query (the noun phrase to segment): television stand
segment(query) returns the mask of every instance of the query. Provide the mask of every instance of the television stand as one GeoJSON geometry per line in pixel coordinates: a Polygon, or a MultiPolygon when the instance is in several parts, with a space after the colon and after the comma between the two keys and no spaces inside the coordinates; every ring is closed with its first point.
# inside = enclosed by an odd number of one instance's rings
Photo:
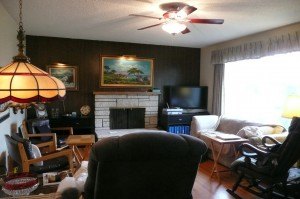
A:
{"type": "Polygon", "coordinates": [[[165,113],[162,113],[161,120],[161,125],[163,129],[169,132],[179,134],[190,134],[190,127],[192,119],[193,116],[198,115],[209,115],[208,111],[207,110],[199,111],[200,110],[193,112],[183,112],[183,114],[169,115],[165,113]]]}
{"type": "Polygon", "coordinates": [[[206,112],[204,113],[208,113],[207,110],[203,109],[183,109],[183,113],[196,113],[201,115],[201,113],[206,112]]]}

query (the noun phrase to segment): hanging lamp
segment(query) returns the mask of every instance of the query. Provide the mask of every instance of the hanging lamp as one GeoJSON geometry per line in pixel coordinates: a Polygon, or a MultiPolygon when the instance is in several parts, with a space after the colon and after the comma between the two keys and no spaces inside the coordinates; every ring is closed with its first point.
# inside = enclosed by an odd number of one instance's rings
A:
{"type": "Polygon", "coordinates": [[[18,49],[19,53],[13,58],[13,62],[4,67],[0,69],[0,104],[5,104],[0,110],[1,113],[11,107],[13,108],[15,113],[19,108],[23,113],[23,110],[33,105],[33,106],[38,107],[37,104],[39,103],[52,102],[50,101],[60,100],[64,99],[66,93],[66,89],[64,84],[58,79],[50,75],[46,72],[31,64],[29,59],[24,53],[24,48],[25,32],[23,28],[22,15],[22,0],[19,0],[19,28],[17,37],[18,41],[18,49]]]}

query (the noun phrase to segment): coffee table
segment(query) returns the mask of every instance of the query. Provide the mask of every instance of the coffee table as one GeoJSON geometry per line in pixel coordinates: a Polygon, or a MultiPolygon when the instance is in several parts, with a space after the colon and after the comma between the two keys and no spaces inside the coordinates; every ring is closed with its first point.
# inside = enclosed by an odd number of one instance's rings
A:
{"type": "MultiPolygon", "coordinates": [[[[215,172],[219,181],[220,179],[219,173],[224,171],[219,171],[217,167],[219,158],[225,145],[230,145],[232,146],[234,150],[235,156],[236,157],[238,156],[238,152],[236,148],[236,144],[240,144],[250,141],[247,139],[242,138],[229,140],[224,140],[216,137],[217,135],[218,134],[205,133],[207,134],[202,134],[210,143],[213,156],[213,159],[214,163],[210,177],[212,177],[215,172]],[[220,149],[218,152],[215,147],[216,143],[220,145],[220,149]]],[[[229,171],[231,170],[227,170],[225,171],[229,171]]]]}
{"type": "Polygon", "coordinates": [[[80,165],[83,160],[88,160],[91,147],[95,142],[95,136],[93,135],[71,135],[67,138],[66,143],[66,144],[72,148],[75,159],[78,165],[80,165]],[[78,147],[82,145],[83,149],[79,149],[78,147]]]}

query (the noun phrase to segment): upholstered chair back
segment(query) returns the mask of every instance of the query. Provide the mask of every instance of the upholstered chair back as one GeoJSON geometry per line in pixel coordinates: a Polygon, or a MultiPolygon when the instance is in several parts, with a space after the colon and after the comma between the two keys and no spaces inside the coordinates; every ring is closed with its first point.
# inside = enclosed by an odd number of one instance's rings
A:
{"type": "Polygon", "coordinates": [[[192,199],[191,193],[198,168],[202,155],[206,152],[207,148],[206,144],[198,138],[186,135],[178,135],[167,133],[149,133],[141,132],[126,135],[119,137],[111,137],[103,139],[94,144],[91,151],[88,169],[88,178],[85,185],[85,197],[88,199],[94,199],[98,198],[105,199],[111,198],[118,199],[151,199],[157,198],[162,199],[192,199]]]}
{"type": "Polygon", "coordinates": [[[278,164],[272,173],[275,176],[281,173],[287,173],[290,168],[300,159],[300,118],[294,118],[291,123],[291,124],[289,128],[289,133],[286,139],[280,146],[276,152],[279,155],[275,164],[278,164]]]}
{"type": "Polygon", "coordinates": [[[9,154],[11,158],[19,164],[21,165],[22,163],[22,161],[20,153],[18,144],[19,142],[13,139],[8,135],[5,135],[5,139],[7,147],[8,154],[9,154]]]}

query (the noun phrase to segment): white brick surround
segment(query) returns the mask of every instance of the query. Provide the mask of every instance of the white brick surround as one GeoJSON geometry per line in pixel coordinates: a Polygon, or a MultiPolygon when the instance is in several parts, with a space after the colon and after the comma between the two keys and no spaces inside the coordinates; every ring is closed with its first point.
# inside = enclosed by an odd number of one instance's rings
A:
{"type": "Polygon", "coordinates": [[[125,93],[119,92],[94,92],[95,98],[95,130],[97,134],[106,134],[110,131],[109,122],[109,115],[110,113],[109,108],[117,107],[126,108],[134,108],[136,107],[145,108],[145,128],[157,128],[158,108],[159,94],[146,92],[123,92],[125,93]]]}

